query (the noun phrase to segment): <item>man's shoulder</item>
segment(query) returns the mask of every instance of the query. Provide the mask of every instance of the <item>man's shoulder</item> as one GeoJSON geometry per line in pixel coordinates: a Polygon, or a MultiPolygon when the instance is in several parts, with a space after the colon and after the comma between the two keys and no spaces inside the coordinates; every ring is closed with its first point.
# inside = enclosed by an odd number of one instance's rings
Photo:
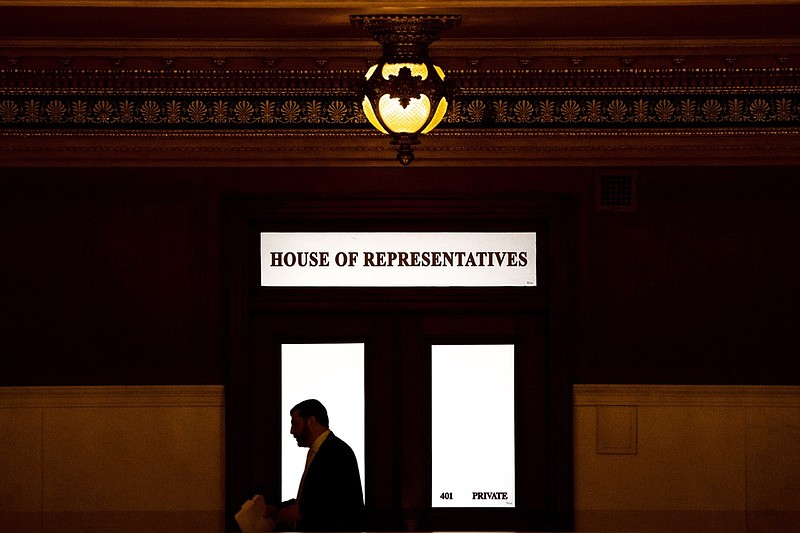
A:
{"type": "Polygon", "coordinates": [[[331,432],[325,440],[322,445],[321,449],[324,448],[331,450],[347,451],[353,453],[351,448],[345,441],[338,437],[332,432],[331,432]]]}

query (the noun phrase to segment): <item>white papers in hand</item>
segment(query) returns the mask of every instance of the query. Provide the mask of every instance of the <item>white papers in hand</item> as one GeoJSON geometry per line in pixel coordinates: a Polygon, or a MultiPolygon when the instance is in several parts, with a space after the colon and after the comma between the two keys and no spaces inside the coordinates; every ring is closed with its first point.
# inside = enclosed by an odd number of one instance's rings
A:
{"type": "Polygon", "coordinates": [[[270,517],[265,516],[267,509],[264,499],[262,495],[255,495],[254,497],[243,504],[240,511],[234,516],[242,532],[243,533],[269,533],[275,530],[276,526],[274,520],[270,517]]]}

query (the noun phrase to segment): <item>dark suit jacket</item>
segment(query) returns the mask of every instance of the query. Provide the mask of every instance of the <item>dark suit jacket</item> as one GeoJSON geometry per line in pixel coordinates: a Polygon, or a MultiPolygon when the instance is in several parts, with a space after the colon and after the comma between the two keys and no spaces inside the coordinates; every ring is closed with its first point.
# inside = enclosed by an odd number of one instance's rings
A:
{"type": "Polygon", "coordinates": [[[297,528],[303,531],[363,531],[364,509],[362,487],[357,462],[354,454],[349,445],[331,433],[325,440],[309,466],[298,501],[302,521],[297,528]]]}

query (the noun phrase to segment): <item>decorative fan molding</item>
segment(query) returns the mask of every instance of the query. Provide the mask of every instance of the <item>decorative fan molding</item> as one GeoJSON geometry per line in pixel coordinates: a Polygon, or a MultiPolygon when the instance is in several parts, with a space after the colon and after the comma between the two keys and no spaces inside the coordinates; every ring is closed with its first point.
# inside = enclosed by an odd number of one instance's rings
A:
{"type": "MultiPolygon", "coordinates": [[[[349,14],[367,11],[371,3],[333,0],[313,3],[241,1],[210,5],[195,0],[163,1],[92,0],[86,3],[18,0],[1,6],[0,65],[0,162],[5,165],[158,164],[257,164],[280,165],[381,164],[388,154],[378,136],[372,134],[355,95],[355,87],[380,47],[349,26],[349,14]],[[121,24],[126,16],[138,24],[121,24]]],[[[442,2],[436,7],[464,13],[462,26],[431,47],[431,54],[460,89],[442,124],[420,148],[416,165],[433,164],[699,164],[792,164],[800,160],[800,42],[796,25],[787,25],[800,4],[738,1],[542,1],[526,3],[490,0],[485,2],[442,2]],[[672,36],[662,28],[677,20],[684,35],[672,36]],[[581,17],[588,13],[599,16],[590,26],[581,17]]]]}

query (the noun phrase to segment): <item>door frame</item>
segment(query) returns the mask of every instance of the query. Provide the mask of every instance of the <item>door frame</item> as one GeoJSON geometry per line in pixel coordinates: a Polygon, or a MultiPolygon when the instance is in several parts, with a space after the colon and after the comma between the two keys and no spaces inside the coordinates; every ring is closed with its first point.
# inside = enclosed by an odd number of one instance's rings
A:
{"type": "MultiPolygon", "coordinates": [[[[252,369],[256,363],[266,372],[279,371],[279,365],[254,353],[252,323],[256,314],[279,312],[304,313],[336,312],[345,309],[356,312],[461,312],[540,313],[546,317],[547,343],[547,429],[545,433],[548,466],[547,508],[531,517],[541,530],[567,531],[573,528],[572,364],[576,274],[576,208],[574,199],[568,195],[515,195],[486,197],[472,194],[424,196],[409,195],[327,196],[293,194],[227,198],[224,203],[223,270],[226,302],[226,359],[228,363],[226,386],[226,527],[236,530],[234,515],[255,489],[252,467],[260,461],[280,462],[280,456],[259,457],[265,451],[253,449],[254,436],[259,430],[254,421],[253,396],[256,392],[252,369]],[[268,288],[260,286],[258,234],[262,231],[537,231],[537,287],[352,289],[346,288],[268,288]]],[[[376,524],[379,529],[403,529],[414,527],[415,521],[399,514],[394,522],[376,524]]],[[[270,395],[280,405],[276,391],[259,391],[270,395]]]]}

